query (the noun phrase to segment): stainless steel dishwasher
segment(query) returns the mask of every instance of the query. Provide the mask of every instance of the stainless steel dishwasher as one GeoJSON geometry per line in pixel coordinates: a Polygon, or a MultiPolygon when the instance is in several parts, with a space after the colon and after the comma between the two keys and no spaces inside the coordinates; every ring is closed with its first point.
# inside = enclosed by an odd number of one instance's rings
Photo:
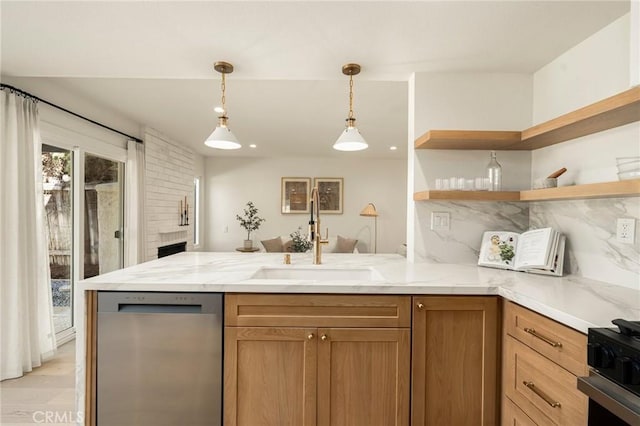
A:
{"type": "Polygon", "coordinates": [[[221,425],[222,359],[222,295],[210,293],[98,292],[97,354],[97,426],[130,426],[221,425]]]}

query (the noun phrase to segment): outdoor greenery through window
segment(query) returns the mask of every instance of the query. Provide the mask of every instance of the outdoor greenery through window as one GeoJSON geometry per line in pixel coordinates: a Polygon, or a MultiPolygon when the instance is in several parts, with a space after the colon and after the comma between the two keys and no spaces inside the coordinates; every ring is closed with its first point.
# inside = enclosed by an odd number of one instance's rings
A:
{"type": "Polygon", "coordinates": [[[72,152],[49,145],[42,145],[42,171],[46,229],[49,253],[50,277],[54,317],[54,325],[56,334],[73,327],[72,306],[73,308],[72,297],[73,292],[72,273],[73,218],[72,199],[72,152]]]}

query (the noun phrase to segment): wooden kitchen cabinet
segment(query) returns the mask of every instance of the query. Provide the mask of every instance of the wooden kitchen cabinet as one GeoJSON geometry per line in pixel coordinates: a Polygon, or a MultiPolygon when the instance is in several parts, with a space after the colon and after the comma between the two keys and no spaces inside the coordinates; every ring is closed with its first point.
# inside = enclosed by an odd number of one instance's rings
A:
{"type": "Polygon", "coordinates": [[[410,329],[337,329],[319,329],[318,354],[318,403],[317,410],[318,426],[400,426],[409,424],[410,329]]]}
{"type": "Polygon", "coordinates": [[[587,424],[588,406],[588,398],[578,390],[576,385],[577,377],[587,375],[587,339],[585,335],[532,311],[511,302],[505,302],[504,310],[502,373],[503,403],[503,425],[512,424],[508,418],[511,406],[518,408],[531,419],[532,424],[540,426],[567,425],[583,426],[587,424]]]}
{"type": "Polygon", "coordinates": [[[316,425],[316,394],[317,362],[316,331],[312,329],[255,327],[225,327],[224,382],[224,425],[250,426],[255,425],[271,425],[312,426],[316,425]]]}
{"type": "Polygon", "coordinates": [[[224,416],[224,426],[309,426],[404,426],[409,424],[410,348],[411,300],[410,296],[357,296],[228,294],[226,298],[224,416]]]}
{"type": "Polygon", "coordinates": [[[478,296],[468,297],[448,297],[422,296],[413,298],[412,359],[412,426],[464,425],[475,426],[497,424],[497,411],[498,323],[499,305],[498,298],[478,296]]]}

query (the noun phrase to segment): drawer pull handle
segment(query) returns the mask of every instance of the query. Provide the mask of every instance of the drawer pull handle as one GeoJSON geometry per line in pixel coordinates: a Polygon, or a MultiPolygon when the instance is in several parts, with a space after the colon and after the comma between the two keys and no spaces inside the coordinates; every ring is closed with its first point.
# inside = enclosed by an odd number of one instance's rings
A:
{"type": "Polygon", "coordinates": [[[323,334],[322,336],[321,334],[321,339],[322,341],[326,341],[328,338],[329,337],[325,334],[323,334]]]}
{"type": "Polygon", "coordinates": [[[561,407],[561,406],[560,402],[554,401],[545,393],[537,388],[536,388],[534,383],[530,381],[523,381],[524,385],[531,390],[542,399],[550,406],[553,408],[557,408],[561,407]]]}
{"type": "Polygon", "coordinates": [[[538,333],[535,329],[531,328],[524,328],[524,331],[543,341],[551,346],[555,348],[559,348],[562,347],[562,343],[554,341],[538,333]]]}
{"type": "Polygon", "coordinates": [[[423,310],[424,308],[424,304],[420,302],[418,302],[417,305],[416,305],[419,310],[423,310]]]}

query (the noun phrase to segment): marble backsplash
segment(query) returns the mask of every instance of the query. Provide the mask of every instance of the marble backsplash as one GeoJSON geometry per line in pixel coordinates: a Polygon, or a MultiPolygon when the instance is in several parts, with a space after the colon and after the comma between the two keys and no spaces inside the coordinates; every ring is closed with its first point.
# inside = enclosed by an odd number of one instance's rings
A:
{"type": "Polygon", "coordinates": [[[616,241],[616,218],[636,218],[636,227],[640,226],[640,200],[636,197],[624,198],[535,202],[529,204],[530,226],[536,228],[550,226],[567,235],[567,250],[565,258],[565,273],[625,286],[640,290],[640,239],[636,228],[635,244],[623,244],[616,241]]]}
{"type": "Polygon", "coordinates": [[[416,202],[416,217],[415,262],[450,263],[477,263],[482,235],[485,231],[494,230],[502,230],[516,232],[522,232],[529,228],[529,207],[527,203],[496,202],[466,202],[462,201],[450,202],[427,201],[425,202],[416,202]],[[434,231],[430,229],[432,212],[450,212],[450,230],[442,231],[434,231]]]}
{"type": "Polygon", "coordinates": [[[567,245],[565,257],[565,273],[624,286],[640,290],[640,231],[636,229],[635,244],[623,244],[616,241],[616,218],[636,218],[636,227],[640,227],[640,201],[637,197],[624,198],[535,202],[529,203],[487,202],[440,202],[432,201],[416,203],[416,224],[415,261],[437,263],[477,263],[482,233],[489,230],[502,230],[520,232],[530,229],[550,226],[567,235],[567,245]],[[450,212],[451,224],[449,231],[431,231],[431,212],[450,212]]]}

